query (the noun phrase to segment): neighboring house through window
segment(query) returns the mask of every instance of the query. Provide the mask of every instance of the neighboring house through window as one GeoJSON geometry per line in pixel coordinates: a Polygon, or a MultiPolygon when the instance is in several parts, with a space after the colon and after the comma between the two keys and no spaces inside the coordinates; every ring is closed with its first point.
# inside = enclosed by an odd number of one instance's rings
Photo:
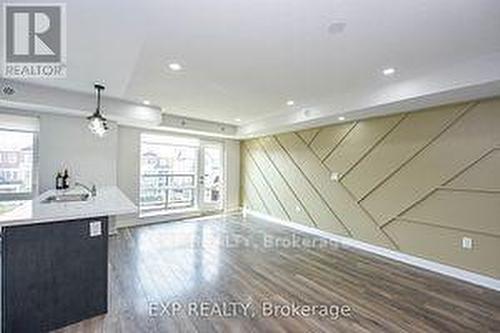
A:
{"type": "Polygon", "coordinates": [[[24,200],[30,199],[34,197],[37,191],[37,156],[38,119],[34,117],[26,117],[0,113],[0,213],[14,207],[24,200]]]}

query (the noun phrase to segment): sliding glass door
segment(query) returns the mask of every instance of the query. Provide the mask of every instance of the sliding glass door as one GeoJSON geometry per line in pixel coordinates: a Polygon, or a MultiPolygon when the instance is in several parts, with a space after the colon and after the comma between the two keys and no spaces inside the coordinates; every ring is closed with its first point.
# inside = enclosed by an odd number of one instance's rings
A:
{"type": "Polygon", "coordinates": [[[221,143],[215,142],[203,142],[196,138],[143,134],[141,140],[140,210],[142,215],[192,211],[218,210],[222,208],[223,194],[223,147],[221,143]]]}
{"type": "Polygon", "coordinates": [[[200,208],[206,211],[211,210],[216,210],[221,209],[222,202],[223,174],[222,162],[223,160],[223,154],[222,145],[219,143],[205,143],[207,142],[201,144],[200,158],[199,187],[198,195],[199,194],[198,201],[200,205],[200,208]]]}

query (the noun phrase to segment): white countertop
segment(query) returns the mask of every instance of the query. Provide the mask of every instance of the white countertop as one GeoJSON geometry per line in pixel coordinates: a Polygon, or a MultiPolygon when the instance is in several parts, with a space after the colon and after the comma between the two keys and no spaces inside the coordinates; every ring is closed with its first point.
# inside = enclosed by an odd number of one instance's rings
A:
{"type": "MultiPolygon", "coordinates": [[[[0,227],[28,224],[41,223],[66,220],[107,216],[115,216],[120,215],[133,214],[137,212],[137,208],[121,191],[118,187],[114,186],[97,188],[97,197],[91,197],[87,201],[77,202],[62,202],[42,203],[41,201],[51,195],[56,194],[55,190],[45,192],[36,198],[32,200],[27,201],[20,206],[6,213],[0,214],[0,227]]],[[[64,193],[84,193],[79,187],[78,189],[70,190],[64,193]]]]}

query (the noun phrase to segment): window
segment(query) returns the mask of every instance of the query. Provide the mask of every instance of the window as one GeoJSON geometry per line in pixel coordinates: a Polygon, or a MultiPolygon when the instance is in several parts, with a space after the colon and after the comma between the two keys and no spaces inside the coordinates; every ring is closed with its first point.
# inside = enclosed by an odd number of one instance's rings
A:
{"type": "Polygon", "coordinates": [[[17,152],[8,152],[6,153],[7,157],[7,162],[11,164],[16,164],[18,161],[19,157],[19,153],[17,152]]]}
{"type": "Polygon", "coordinates": [[[222,181],[223,176],[222,169],[222,150],[220,145],[205,145],[203,152],[203,191],[203,203],[208,204],[216,204],[221,203],[222,181]]]}
{"type": "Polygon", "coordinates": [[[174,210],[192,208],[196,206],[196,188],[199,144],[199,140],[195,139],[143,134],[141,137],[141,173],[140,196],[140,205],[141,213],[156,211],[174,210]]]}
{"type": "Polygon", "coordinates": [[[223,168],[223,145],[219,142],[204,141],[194,138],[158,135],[141,134],[141,143],[140,211],[142,215],[169,213],[175,211],[190,209],[194,209],[206,211],[220,211],[222,207],[224,189],[223,168]]]}
{"type": "Polygon", "coordinates": [[[36,164],[37,138],[38,123],[36,118],[26,117],[22,117],[0,114],[0,213],[18,205],[23,200],[32,198],[36,192],[36,181],[37,177],[36,172],[37,168],[36,164]]]}

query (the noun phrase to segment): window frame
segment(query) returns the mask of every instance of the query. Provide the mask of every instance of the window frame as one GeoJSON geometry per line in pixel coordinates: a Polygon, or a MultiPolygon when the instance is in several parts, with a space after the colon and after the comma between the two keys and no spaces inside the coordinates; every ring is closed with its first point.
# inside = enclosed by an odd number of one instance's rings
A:
{"type": "Polygon", "coordinates": [[[146,217],[156,215],[168,215],[186,211],[197,210],[197,191],[199,160],[199,151],[200,139],[195,136],[189,136],[167,133],[141,132],[139,136],[139,191],[139,200],[138,204],[140,217],[146,217]],[[166,146],[175,147],[196,148],[195,160],[196,166],[194,173],[185,174],[185,172],[177,173],[173,173],[162,175],[156,175],[159,177],[166,177],[166,182],[169,177],[193,176],[193,186],[183,186],[181,190],[187,190],[191,189],[192,202],[189,206],[183,207],[175,207],[168,208],[168,191],[175,189],[172,187],[166,186],[166,190],[165,207],[157,209],[144,209],[141,195],[142,191],[142,187],[143,177],[154,177],[155,175],[147,175],[143,171],[142,157],[143,153],[143,139],[149,136],[156,137],[161,139],[170,138],[195,142],[196,143],[188,143],[184,144],[181,142],[172,143],[172,142],[157,143],[157,144],[166,146]]]}
{"type": "Polygon", "coordinates": [[[154,216],[174,216],[180,214],[202,213],[207,212],[223,211],[225,206],[226,190],[226,163],[225,159],[226,149],[226,145],[224,141],[217,138],[193,135],[189,135],[181,133],[149,131],[140,131],[138,137],[139,152],[138,157],[138,172],[137,197],[139,209],[139,218],[148,218],[154,216]],[[172,146],[195,146],[197,150],[195,178],[195,183],[192,187],[193,193],[194,205],[190,207],[186,207],[180,208],[143,210],[141,197],[142,187],[142,182],[143,170],[141,161],[143,152],[143,138],[148,136],[159,137],[168,137],[187,141],[192,143],[182,144],[166,141],[165,143],[172,146]],[[202,163],[204,163],[202,156],[203,148],[212,145],[220,146],[221,172],[220,202],[215,204],[207,203],[201,200],[204,193],[201,189],[203,187],[200,183],[201,170],[203,169],[202,163]]]}
{"type": "Polygon", "coordinates": [[[33,146],[32,167],[31,188],[31,192],[11,193],[0,193],[0,202],[11,201],[15,201],[30,200],[34,198],[38,193],[39,181],[39,132],[35,131],[16,129],[4,128],[0,123],[0,131],[6,132],[23,133],[29,133],[33,135],[33,146]]]}

